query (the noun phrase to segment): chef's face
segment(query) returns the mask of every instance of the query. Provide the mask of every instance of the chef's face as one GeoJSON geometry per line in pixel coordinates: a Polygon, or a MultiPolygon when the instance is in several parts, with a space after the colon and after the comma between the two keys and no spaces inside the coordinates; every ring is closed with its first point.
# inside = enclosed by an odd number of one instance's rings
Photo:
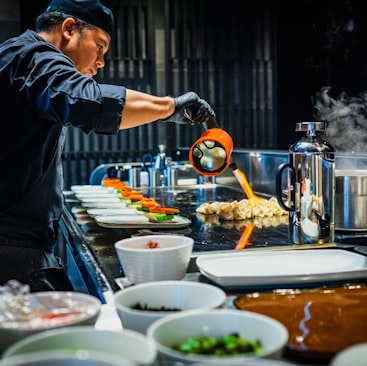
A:
{"type": "Polygon", "coordinates": [[[110,42],[110,35],[100,28],[84,28],[73,33],[73,35],[69,40],[63,52],[72,59],[77,69],[84,75],[92,77],[96,75],[99,68],[105,67],[104,55],[107,53],[110,42]]]}

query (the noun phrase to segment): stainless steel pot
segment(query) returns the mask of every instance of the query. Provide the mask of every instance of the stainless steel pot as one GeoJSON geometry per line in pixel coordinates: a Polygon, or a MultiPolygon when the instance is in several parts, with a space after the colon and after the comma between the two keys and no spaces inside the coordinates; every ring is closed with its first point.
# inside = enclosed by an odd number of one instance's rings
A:
{"type": "Polygon", "coordinates": [[[336,230],[357,231],[367,231],[367,170],[336,170],[335,177],[335,226],[336,230]]]}

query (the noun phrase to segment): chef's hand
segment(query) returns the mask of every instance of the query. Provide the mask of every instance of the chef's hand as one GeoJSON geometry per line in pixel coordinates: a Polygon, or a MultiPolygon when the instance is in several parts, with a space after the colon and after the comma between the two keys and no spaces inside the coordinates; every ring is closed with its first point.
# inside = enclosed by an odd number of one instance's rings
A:
{"type": "Polygon", "coordinates": [[[215,114],[212,108],[206,101],[202,99],[194,92],[188,92],[184,94],[173,99],[175,104],[175,111],[171,116],[164,120],[164,122],[174,122],[180,124],[199,124],[206,121],[210,116],[215,118],[215,114]]]}

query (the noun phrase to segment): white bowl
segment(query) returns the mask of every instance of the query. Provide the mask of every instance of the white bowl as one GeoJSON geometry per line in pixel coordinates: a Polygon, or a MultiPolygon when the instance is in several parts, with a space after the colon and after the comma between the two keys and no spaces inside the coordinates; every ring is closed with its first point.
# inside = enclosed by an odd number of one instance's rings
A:
{"type": "Polygon", "coordinates": [[[361,343],[350,346],[339,352],[333,357],[331,361],[330,366],[365,366],[367,358],[367,343],[361,343]]]}
{"type": "Polygon", "coordinates": [[[162,362],[181,362],[184,364],[201,363],[212,363],[217,365],[234,364],[241,364],[253,359],[265,357],[280,358],[288,339],[289,335],[285,326],[279,322],[269,317],[256,313],[231,309],[216,309],[212,310],[189,311],[163,318],[153,323],[147,330],[147,336],[154,341],[158,352],[158,359],[162,362]],[[260,340],[263,350],[259,353],[246,353],[241,355],[225,356],[219,356],[191,354],[187,354],[174,350],[172,346],[181,344],[185,342],[190,338],[195,338],[201,336],[211,336],[216,338],[228,335],[237,332],[241,337],[251,341],[260,340]]]}
{"type": "Polygon", "coordinates": [[[117,356],[87,351],[77,351],[73,353],[69,350],[58,351],[41,351],[28,354],[17,355],[9,357],[0,361],[0,366],[78,366],[137,366],[138,364],[129,360],[117,356]]]}
{"type": "Polygon", "coordinates": [[[79,327],[72,327],[45,331],[28,337],[15,343],[6,350],[3,355],[4,360],[8,357],[42,351],[58,351],[67,349],[71,352],[82,351],[96,352],[110,355],[134,362],[141,365],[149,365],[153,364],[156,358],[157,352],[152,341],[145,336],[137,332],[130,330],[117,331],[111,330],[98,330],[91,326],[83,326],[79,327]]]}
{"type": "Polygon", "coordinates": [[[48,291],[44,292],[36,292],[14,298],[6,308],[12,314],[19,314],[14,319],[10,316],[5,316],[5,312],[0,313],[0,354],[12,344],[28,336],[47,330],[73,326],[88,325],[94,325],[101,311],[101,301],[94,296],[85,293],[64,291],[48,291]],[[20,313],[15,312],[16,305],[23,309],[20,313]],[[20,315],[27,317],[20,319],[20,315]],[[21,304],[25,305],[21,307],[21,304]]]}
{"type": "Polygon", "coordinates": [[[123,326],[123,328],[132,329],[145,334],[147,329],[154,321],[169,315],[178,313],[167,309],[176,309],[183,311],[197,309],[209,309],[222,307],[226,298],[225,292],[221,289],[213,285],[188,281],[177,280],[171,281],[158,281],[139,284],[116,292],[114,296],[114,304],[123,326]],[[133,308],[137,303],[144,307],[149,309],[138,310],[133,308]],[[161,309],[163,306],[166,310],[157,311],[154,309],[161,309]]]}
{"type": "Polygon", "coordinates": [[[153,281],[174,280],[180,280],[184,278],[192,253],[194,242],[192,238],[180,235],[148,235],[146,236],[134,237],[121,240],[115,243],[115,249],[125,275],[130,282],[136,284],[153,281]],[[151,249],[147,249],[146,245],[150,242],[158,243],[159,248],[151,249]]]}

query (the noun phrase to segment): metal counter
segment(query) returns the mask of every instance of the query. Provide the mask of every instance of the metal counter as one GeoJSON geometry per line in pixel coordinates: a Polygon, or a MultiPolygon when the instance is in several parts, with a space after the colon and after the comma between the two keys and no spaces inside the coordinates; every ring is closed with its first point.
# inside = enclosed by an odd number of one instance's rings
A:
{"type": "MultiPolygon", "coordinates": [[[[195,210],[203,203],[217,201],[222,202],[239,201],[246,197],[238,183],[230,172],[226,172],[211,183],[169,187],[140,188],[145,197],[155,197],[160,204],[180,208],[180,215],[192,220],[187,228],[171,229],[118,229],[101,227],[90,217],[72,192],[65,192],[65,210],[60,224],[61,238],[64,242],[66,268],[76,290],[93,294],[101,299],[103,303],[112,304],[114,293],[126,284],[124,280],[124,273],[121,267],[114,248],[114,242],[135,235],[142,235],[154,233],[175,233],[190,236],[195,240],[192,258],[185,279],[203,282],[211,282],[200,274],[196,266],[196,257],[238,250],[254,251],[296,249],[327,247],[346,249],[367,255],[367,232],[336,232],[334,242],[321,245],[310,244],[306,245],[293,245],[288,238],[288,215],[267,219],[260,219],[237,221],[220,221],[216,215],[200,215],[195,210]],[[250,227],[251,229],[249,240],[243,245],[242,239],[250,227]]],[[[248,152],[236,156],[236,162],[245,172],[256,194],[269,198],[274,195],[274,177],[277,166],[286,160],[286,154],[269,152],[248,152]]],[[[237,294],[255,290],[243,290],[225,289],[227,296],[225,307],[234,308],[233,301],[237,294]]],[[[298,360],[289,355],[287,360],[309,364],[307,359],[298,360]]],[[[351,165],[349,159],[345,166],[351,165]]],[[[341,159],[338,166],[342,166],[341,159]]],[[[327,365],[324,361],[320,365],[327,365]]],[[[265,289],[255,288],[260,291],[265,289]]]]}
{"type": "MultiPolygon", "coordinates": [[[[235,250],[242,241],[242,236],[251,226],[251,233],[248,244],[241,250],[286,249],[295,247],[288,239],[288,215],[262,220],[228,221],[218,220],[217,216],[196,214],[196,208],[204,202],[241,200],[246,197],[231,171],[227,170],[210,183],[199,184],[168,187],[140,188],[145,197],[155,197],[158,202],[165,206],[180,207],[180,215],[190,219],[192,223],[187,229],[163,230],[167,233],[176,233],[191,236],[194,240],[194,250],[189,269],[190,273],[197,271],[195,264],[196,257],[203,253],[235,250]]],[[[143,235],[149,233],[149,230],[129,230],[105,228],[98,226],[93,218],[89,217],[71,192],[65,192],[66,208],[60,223],[61,239],[65,242],[64,259],[67,263],[67,270],[76,289],[94,294],[104,302],[119,288],[115,280],[124,276],[114,249],[114,242],[132,235],[143,235]]],[[[244,171],[256,194],[268,198],[275,195],[274,179],[278,165],[287,161],[287,151],[268,151],[234,150],[233,157],[239,167],[244,171]]],[[[329,245],[346,248],[351,248],[366,254],[367,233],[338,232],[335,237],[335,242],[329,245]]],[[[336,164],[339,169],[352,166],[367,166],[367,156],[346,155],[338,154],[336,158],[336,164]]],[[[187,168],[185,172],[198,183],[203,183],[192,169],[187,168]]]]}
{"type": "MultiPolygon", "coordinates": [[[[288,241],[288,215],[270,218],[238,221],[228,221],[218,220],[217,215],[203,215],[196,213],[196,208],[205,202],[228,202],[245,198],[244,193],[240,188],[208,183],[201,185],[171,187],[141,188],[143,195],[147,197],[155,197],[157,201],[164,206],[178,207],[181,211],[180,215],[190,219],[192,224],[185,228],[163,230],[166,233],[175,233],[191,236],[194,240],[194,246],[192,260],[188,271],[196,272],[195,258],[202,253],[237,250],[246,229],[252,226],[252,230],[248,243],[240,247],[242,250],[281,249],[295,246],[288,241]]],[[[87,213],[80,203],[72,194],[67,194],[66,199],[66,207],[61,223],[61,227],[67,246],[69,255],[67,256],[68,270],[78,289],[96,294],[103,301],[120,288],[114,279],[124,277],[123,270],[120,265],[114,249],[114,242],[132,235],[142,235],[162,232],[162,230],[138,229],[119,229],[100,227],[87,213]],[[78,272],[77,267],[82,268],[78,272]]]]}

